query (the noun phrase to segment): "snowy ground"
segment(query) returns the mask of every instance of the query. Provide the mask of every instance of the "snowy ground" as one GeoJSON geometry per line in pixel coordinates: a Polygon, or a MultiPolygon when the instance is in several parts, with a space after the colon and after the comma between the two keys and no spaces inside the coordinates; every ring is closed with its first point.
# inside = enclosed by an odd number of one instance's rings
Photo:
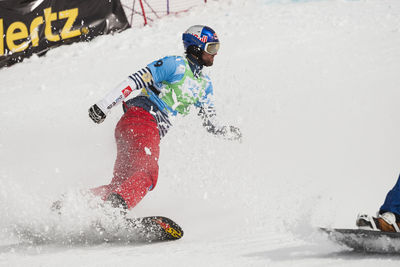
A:
{"type": "MultiPolygon", "coordinates": [[[[119,34],[97,38],[93,42],[76,44],[51,51],[43,58],[34,57],[0,72],[0,266],[169,266],[375,266],[379,264],[398,267],[400,256],[368,255],[351,253],[320,236],[315,229],[319,226],[353,227],[357,212],[375,213],[399,174],[400,134],[398,100],[400,96],[400,0],[248,1],[226,1],[213,1],[186,14],[162,20],[152,27],[128,30],[119,34]],[[185,230],[184,238],[176,242],[146,245],[124,244],[32,245],[20,244],[9,234],[10,225],[28,223],[41,227],[54,223],[48,212],[48,207],[62,192],[72,197],[78,190],[108,183],[111,177],[115,154],[113,130],[122,112],[118,106],[102,125],[96,125],[87,117],[87,109],[124,78],[153,60],[167,55],[182,54],[181,33],[192,24],[207,24],[216,30],[223,45],[209,73],[213,80],[220,120],[241,127],[245,139],[240,144],[221,140],[207,134],[195,114],[176,120],[175,125],[162,141],[158,186],[132,211],[131,216],[162,215],[175,219],[185,230]]],[[[91,212],[77,206],[67,225],[72,232],[87,223],[85,215],[91,212]]]]}

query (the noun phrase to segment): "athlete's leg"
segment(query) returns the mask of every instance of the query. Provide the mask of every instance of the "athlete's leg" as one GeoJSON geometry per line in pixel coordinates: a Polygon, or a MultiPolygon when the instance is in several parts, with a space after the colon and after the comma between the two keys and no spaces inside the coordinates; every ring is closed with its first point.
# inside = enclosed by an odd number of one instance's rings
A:
{"type": "Polygon", "coordinates": [[[396,183],[393,188],[389,191],[386,197],[383,205],[381,206],[380,211],[381,214],[385,212],[391,212],[395,214],[397,221],[399,221],[400,223],[400,175],[396,183]]]}
{"type": "Polygon", "coordinates": [[[146,111],[140,108],[135,107],[128,110],[123,116],[117,125],[115,135],[117,146],[117,158],[114,167],[114,176],[110,184],[92,189],[93,193],[100,196],[105,200],[113,194],[118,194],[125,201],[127,208],[132,208],[141,201],[148,191],[153,189],[156,185],[158,176],[158,169],[159,147],[160,139],[157,125],[153,117],[146,111]]]}

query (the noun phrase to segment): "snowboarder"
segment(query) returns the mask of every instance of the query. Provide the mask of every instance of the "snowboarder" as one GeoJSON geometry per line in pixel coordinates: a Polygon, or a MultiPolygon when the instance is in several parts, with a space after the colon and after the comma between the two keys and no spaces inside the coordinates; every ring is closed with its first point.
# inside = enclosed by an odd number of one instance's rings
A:
{"type": "Polygon", "coordinates": [[[113,176],[110,184],[95,188],[90,191],[106,201],[110,201],[113,207],[118,207],[124,210],[131,209],[141,201],[147,193],[156,187],[158,176],[158,164],[160,139],[166,134],[171,124],[170,120],[171,116],[188,114],[191,106],[197,107],[205,128],[211,133],[230,140],[240,140],[242,135],[239,129],[233,126],[222,126],[217,121],[213,101],[213,88],[209,77],[202,72],[203,66],[212,66],[214,59],[219,49],[220,43],[215,31],[209,27],[201,25],[196,25],[189,28],[182,36],[185,52],[185,56],[168,56],[149,64],[131,75],[89,109],[89,116],[96,123],[102,123],[112,108],[118,104],[123,103],[124,114],[116,125],[115,136],[117,147],[117,155],[114,167],[113,176]],[[135,91],[137,95],[125,102],[128,96],[135,91]]]}
{"type": "Polygon", "coordinates": [[[400,175],[394,187],[388,193],[383,204],[377,214],[377,217],[373,217],[365,214],[359,214],[355,224],[361,229],[374,230],[378,230],[388,232],[400,232],[400,175]]]}

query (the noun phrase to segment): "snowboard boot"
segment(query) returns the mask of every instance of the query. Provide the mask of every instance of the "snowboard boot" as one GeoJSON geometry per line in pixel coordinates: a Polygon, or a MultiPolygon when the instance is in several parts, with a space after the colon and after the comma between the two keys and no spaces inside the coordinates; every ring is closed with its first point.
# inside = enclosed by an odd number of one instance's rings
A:
{"type": "MultiPolygon", "coordinates": [[[[126,214],[128,209],[125,201],[120,195],[115,193],[111,193],[105,201],[107,203],[109,203],[111,207],[115,208],[120,210],[120,214],[125,217],[126,214]]],[[[64,195],[62,195],[60,199],[53,202],[50,208],[51,211],[57,213],[61,216],[61,211],[64,205],[64,195]]],[[[100,203],[98,207],[100,208],[104,207],[104,202],[100,203]]]]}
{"type": "Polygon", "coordinates": [[[125,216],[127,213],[127,209],[128,211],[127,205],[125,201],[119,194],[115,193],[111,193],[106,200],[106,201],[110,203],[113,208],[121,209],[120,210],[121,215],[125,216]]]}
{"type": "Polygon", "coordinates": [[[382,214],[377,215],[379,216],[377,217],[373,217],[368,215],[362,214],[358,215],[356,222],[356,226],[357,225],[359,229],[368,230],[380,231],[387,232],[400,232],[400,223],[396,222],[396,218],[394,214],[390,212],[386,212],[382,214]]]}

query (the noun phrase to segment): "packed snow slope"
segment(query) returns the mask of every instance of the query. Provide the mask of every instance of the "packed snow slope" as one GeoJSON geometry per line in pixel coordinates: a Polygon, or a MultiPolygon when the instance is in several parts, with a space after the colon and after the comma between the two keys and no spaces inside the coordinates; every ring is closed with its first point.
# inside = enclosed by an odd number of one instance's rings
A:
{"type": "Polygon", "coordinates": [[[157,21],[152,27],[128,30],[118,34],[100,37],[89,43],[80,43],[52,50],[43,58],[32,57],[20,64],[0,70],[0,266],[336,266],[398,266],[400,257],[394,255],[388,256],[353,254],[327,240],[316,231],[316,227],[353,227],[358,212],[375,213],[400,172],[400,134],[398,101],[400,97],[400,0],[266,1],[210,1],[186,14],[157,21]],[[240,126],[244,137],[241,143],[229,142],[210,135],[203,129],[195,111],[187,117],[177,118],[173,127],[161,143],[159,185],[128,215],[133,216],[162,215],[172,218],[185,229],[185,237],[177,242],[153,244],[105,244],[88,241],[82,245],[67,241],[87,226],[93,215],[79,191],[110,182],[115,157],[114,128],[123,110],[115,106],[112,114],[100,125],[94,124],[87,115],[87,109],[127,76],[152,61],[168,55],[182,55],[181,33],[193,24],[206,24],[215,29],[221,39],[221,48],[213,66],[207,69],[213,81],[218,117],[222,123],[240,126]],[[21,244],[12,233],[13,226],[28,224],[39,229],[54,225],[55,219],[48,208],[62,193],[68,196],[70,215],[60,226],[56,244],[21,244]]]}

